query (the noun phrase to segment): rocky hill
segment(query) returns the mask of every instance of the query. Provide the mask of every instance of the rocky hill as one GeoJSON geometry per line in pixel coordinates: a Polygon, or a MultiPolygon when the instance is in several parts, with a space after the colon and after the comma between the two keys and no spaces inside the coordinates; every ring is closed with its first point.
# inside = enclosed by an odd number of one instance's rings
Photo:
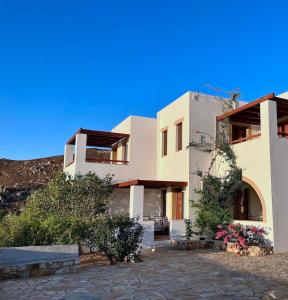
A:
{"type": "Polygon", "coordinates": [[[0,205],[8,210],[16,210],[19,208],[19,204],[23,203],[31,193],[32,191],[40,188],[46,185],[55,172],[62,170],[63,166],[63,156],[55,156],[51,157],[29,160],[20,160],[0,159],[0,205]]]}

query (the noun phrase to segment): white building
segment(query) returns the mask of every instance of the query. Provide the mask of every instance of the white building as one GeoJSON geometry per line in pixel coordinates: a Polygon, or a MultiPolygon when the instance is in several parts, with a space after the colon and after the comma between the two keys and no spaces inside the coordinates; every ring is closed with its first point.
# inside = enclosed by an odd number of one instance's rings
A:
{"type": "MultiPolygon", "coordinates": [[[[194,213],[189,200],[195,199],[194,188],[199,186],[199,178],[193,174],[198,169],[207,170],[211,160],[210,154],[194,149],[186,148],[192,140],[198,143],[205,143],[205,136],[200,134],[199,131],[215,136],[218,123],[229,117],[231,132],[230,140],[237,155],[237,163],[243,170],[243,179],[248,186],[242,199],[235,199],[234,212],[235,221],[265,227],[276,252],[288,251],[288,138],[288,93],[277,96],[271,94],[239,107],[223,115],[222,100],[214,96],[188,92],[158,112],[156,119],[133,116],[128,117],[110,132],[79,129],[68,141],[65,147],[64,171],[72,175],[94,172],[101,177],[112,173],[117,184],[117,189],[110,202],[110,212],[129,212],[131,217],[139,217],[147,229],[144,238],[150,245],[154,239],[154,228],[159,229],[166,221],[165,216],[169,221],[169,239],[185,235],[184,217],[194,219],[194,213]],[[92,148],[98,148],[94,153],[92,148]]],[[[214,171],[221,172],[225,171],[219,164],[214,171]]]]}

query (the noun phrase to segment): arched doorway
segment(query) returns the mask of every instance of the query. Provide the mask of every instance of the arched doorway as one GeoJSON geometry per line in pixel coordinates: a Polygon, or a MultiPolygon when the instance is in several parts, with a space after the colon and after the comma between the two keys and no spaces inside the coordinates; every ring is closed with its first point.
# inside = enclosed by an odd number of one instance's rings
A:
{"type": "Polygon", "coordinates": [[[243,177],[243,181],[245,185],[244,191],[240,191],[235,193],[234,198],[233,208],[234,220],[246,220],[255,221],[266,222],[266,213],[264,200],[262,195],[260,191],[254,183],[250,179],[243,177]]]}

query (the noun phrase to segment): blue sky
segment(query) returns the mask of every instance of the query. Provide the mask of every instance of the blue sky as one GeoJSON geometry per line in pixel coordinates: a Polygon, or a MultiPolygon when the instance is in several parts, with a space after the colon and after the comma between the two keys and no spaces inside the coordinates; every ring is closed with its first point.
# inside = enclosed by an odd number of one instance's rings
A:
{"type": "Polygon", "coordinates": [[[205,85],[226,89],[241,88],[242,99],[252,100],[272,91],[279,93],[288,90],[287,19],[288,1],[251,1],[179,0],[175,1],[163,0],[128,1],[107,0],[75,1],[47,0],[27,1],[0,0],[0,157],[15,159],[27,159],[62,154],[65,142],[79,127],[103,130],[109,130],[129,114],[154,117],[158,110],[188,90],[212,93],[205,85]]]}

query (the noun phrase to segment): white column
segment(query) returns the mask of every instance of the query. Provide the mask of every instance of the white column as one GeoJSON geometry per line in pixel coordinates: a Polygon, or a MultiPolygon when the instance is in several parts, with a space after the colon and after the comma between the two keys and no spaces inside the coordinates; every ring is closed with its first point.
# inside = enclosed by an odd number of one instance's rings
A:
{"type": "Polygon", "coordinates": [[[130,199],[129,212],[130,218],[135,218],[139,217],[139,221],[142,222],[143,220],[144,199],[144,186],[136,185],[130,187],[130,199]]]}
{"type": "MultiPolygon", "coordinates": [[[[275,146],[277,143],[277,104],[275,101],[267,100],[260,104],[261,130],[261,138],[263,145],[261,148],[262,154],[265,159],[265,171],[261,174],[260,179],[263,175],[266,181],[266,182],[263,188],[264,198],[266,209],[266,221],[267,227],[272,228],[271,239],[275,242],[275,235],[274,226],[275,220],[273,220],[274,211],[273,191],[273,181],[274,179],[272,175],[272,161],[271,155],[275,146]]],[[[279,199],[274,199],[275,200],[279,199]]]]}
{"type": "Polygon", "coordinates": [[[276,139],[277,135],[277,104],[275,101],[271,101],[267,100],[268,101],[265,101],[260,104],[261,132],[261,138],[266,139],[269,143],[270,145],[271,140],[276,139]]]}
{"type": "Polygon", "coordinates": [[[173,209],[173,204],[174,200],[173,202],[174,195],[171,187],[169,187],[168,189],[167,187],[166,196],[166,218],[167,216],[168,220],[172,220],[174,216],[173,209]]]}
{"type": "Polygon", "coordinates": [[[74,147],[74,145],[68,144],[65,145],[64,156],[64,168],[73,161],[74,147]]]}
{"type": "Polygon", "coordinates": [[[75,148],[75,173],[81,173],[80,171],[83,166],[84,163],[85,165],[86,157],[86,151],[87,139],[87,135],[85,134],[78,134],[76,135],[75,148]]]}

